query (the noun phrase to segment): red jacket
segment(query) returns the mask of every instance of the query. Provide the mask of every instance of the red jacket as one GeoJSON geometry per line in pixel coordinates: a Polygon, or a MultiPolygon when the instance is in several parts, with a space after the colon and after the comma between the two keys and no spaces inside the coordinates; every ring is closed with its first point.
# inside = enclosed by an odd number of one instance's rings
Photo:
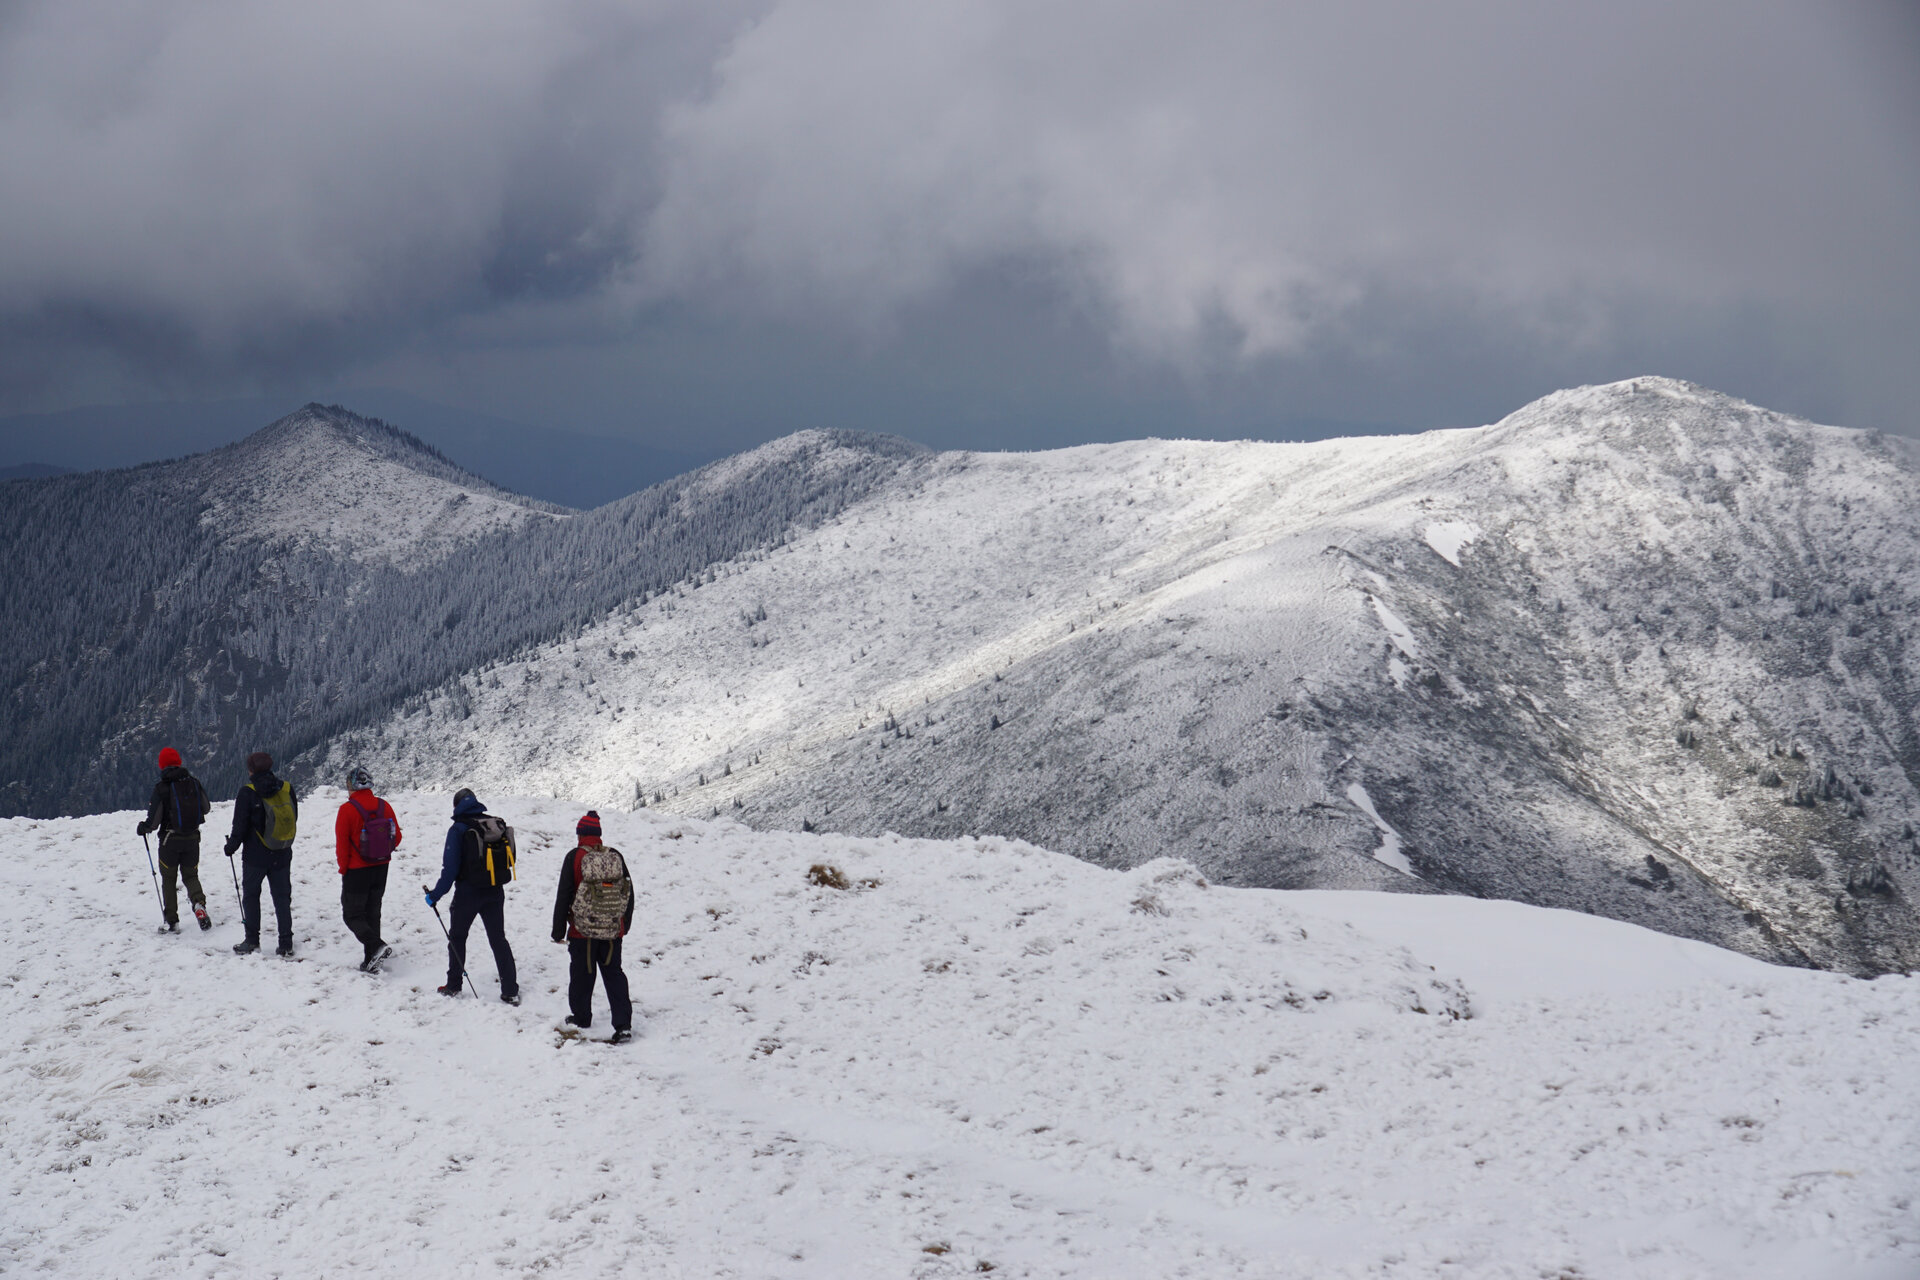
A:
{"type": "Polygon", "coordinates": [[[397,816],[387,801],[378,798],[367,788],[351,793],[350,801],[341,805],[336,819],[337,857],[340,872],[379,864],[368,863],[360,858],[359,852],[363,823],[360,809],[372,814],[383,814],[394,821],[394,848],[402,842],[397,816]]]}

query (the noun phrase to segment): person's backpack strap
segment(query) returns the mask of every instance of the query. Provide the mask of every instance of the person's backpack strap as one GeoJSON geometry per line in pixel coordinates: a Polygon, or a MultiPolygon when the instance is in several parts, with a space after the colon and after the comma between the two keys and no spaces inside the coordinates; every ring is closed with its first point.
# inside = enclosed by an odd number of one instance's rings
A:
{"type": "MultiPolygon", "coordinates": [[[[360,835],[353,841],[354,850],[357,855],[364,846],[365,824],[370,815],[349,795],[348,803],[355,811],[361,819],[360,835]]],[[[378,810],[376,805],[375,814],[378,810]]]]}

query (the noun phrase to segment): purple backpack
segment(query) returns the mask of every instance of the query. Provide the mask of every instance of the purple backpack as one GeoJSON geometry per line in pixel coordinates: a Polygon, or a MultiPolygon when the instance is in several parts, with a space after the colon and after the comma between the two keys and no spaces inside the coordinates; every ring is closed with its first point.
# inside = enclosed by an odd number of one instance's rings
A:
{"type": "Polygon", "coordinates": [[[349,798],[350,802],[362,819],[362,831],[358,853],[361,860],[370,864],[386,863],[390,861],[395,842],[396,824],[393,818],[386,816],[378,802],[371,814],[349,798]]]}

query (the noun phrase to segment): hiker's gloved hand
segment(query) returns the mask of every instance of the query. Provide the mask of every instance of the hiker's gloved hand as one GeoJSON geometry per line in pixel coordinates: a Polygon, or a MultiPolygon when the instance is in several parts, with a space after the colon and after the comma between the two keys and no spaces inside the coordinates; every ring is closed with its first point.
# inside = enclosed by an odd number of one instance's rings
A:
{"type": "Polygon", "coordinates": [[[564,931],[557,931],[552,934],[552,941],[558,944],[565,941],[564,931]]]}
{"type": "Polygon", "coordinates": [[[240,842],[229,838],[224,845],[224,852],[230,859],[240,846],[240,842]]]}
{"type": "Polygon", "coordinates": [[[431,889],[426,889],[423,894],[425,903],[431,907],[437,907],[437,898],[431,889]]]}
{"type": "Polygon", "coordinates": [[[137,827],[137,834],[144,838],[154,828],[146,821],[141,821],[137,827]]]}

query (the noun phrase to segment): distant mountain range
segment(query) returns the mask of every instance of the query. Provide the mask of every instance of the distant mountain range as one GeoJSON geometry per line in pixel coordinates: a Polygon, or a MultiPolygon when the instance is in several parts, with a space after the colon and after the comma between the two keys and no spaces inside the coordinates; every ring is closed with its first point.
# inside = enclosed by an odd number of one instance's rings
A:
{"type": "Polygon", "coordinates": [[[11,552],[10,572],[0,578],[0,607],[16,620],[0,653],[0,683],[9,731],[0,741],[0,813],[75,813],[122,805],[148,774],[158,746],[173,743],[223,785],[239,782],[238,760],[256,746],[288,759],[484,662],[564,633],[615,608],[828,516],[888,472],[913,446],[815,433],[778,443],[581,514],[507,492],[467,472],[412,435],[338,408],[311,405],[232,446],[181,461],[12,483],[0,512],[0,538],[11,552]]]}
{"type": "Polygon", "coordinates": [[[256,744],[289,759],[296,779],[332,778],[356,762],[394,786],[565,795],[584,803],[731,814],[757,826],[934,836],[1009,834],[1116,867],[1175,853],[1226,883],[1464,893],[1582,909],[1792,963],[1874,972],[1913,968],[1920,952],[1912,901],[1920,860],[1920,679],[1906,665],[1920,606],[1920,460],[1911,441],[1805,423],[1671,380],[1647,379],[1551,395],[1489,428],[1293,445],[1145,441],[1016,456],[932,453],[893,438],[807,432],[579,516],[504,494],[380,423],[315,406],[220,454],[132,472],[21,482],[3,519],[30,567],[3,588],[11,617],[44,616],[0,672],[16,739],[0,747],[9,813],[125,806],[165,739],[221,771],[256,744]]]}
{"type": "Polygon", "coordinates": [[[39,479],[62,474],[69,474],[74,469],[33,462],[0,467],[0,481],[23,479],[39,479]]]}
{"type": "MultiPolygon", "coordinates": [[[[472,473],[509,484],[517,492],[573,508],[597,507],[692,469],[714,457],[663,450],[624,440],[523,424],[390,391],[370,390],[342,394],[358,411],[396,425],[460,461],[472,473]]],[[[254,398],[211,402],[102,406],[0,418],[0,479],[123,467],[202,453],[237,440],[283,415],[298,402],[254,398]]]]}

